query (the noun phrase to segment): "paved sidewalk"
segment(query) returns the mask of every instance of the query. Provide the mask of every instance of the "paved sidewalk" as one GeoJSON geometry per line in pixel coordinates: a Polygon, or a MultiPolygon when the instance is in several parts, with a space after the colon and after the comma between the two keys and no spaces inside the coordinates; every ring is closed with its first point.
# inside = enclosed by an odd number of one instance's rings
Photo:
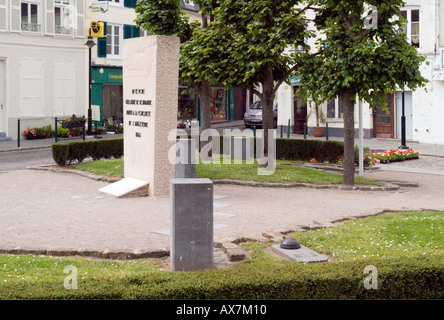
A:
{"type": "MultiPolygon", "coordinates": [[[[4,141],[0,142],[0,152],[4,151],[23,150],[30,149],[47,148],[51,146],[51,144],[55,143],[55,138],[49,138],[47,139],[38,139],[32,140],[24,139],[20,139],[20,146],[19,148],[17,140],[4,141]]],[[[82,137],[76,137],[74,138],[62,138],[58,139],[58,142],[73,141],[82,141],[82,137]]],[[[97,137],[104,138],[112,138],[123,137],[123,134],[107,134],[105,135],[100,135],[97,137]]]]}
{"type": "MultiPolygon", "coordinates": [[[[67,254],[102,255],[107,252],[126,252],[158,256],[168,255],[169,245],[170,202],[169,197],[153,197],[119,199],[97,192],[108,183],[93,180],[76,175],[34,170],[25,170],[0,173],[0,185],[4,187],[0,199],[0,252],[33,252],[67,254]]],[[[371,191],[364,192],[326,189],[249,187],[229,185],[215,185],[214,232],[216,242],[232,242],[238,239],[260,237],[264,231],[298,230],[301,225],[308,225],[316,221],[333,221],[380,213],[386,210],[417,210],[428,209],[444,211],[444,188],[438,187],[444,184],[444,176],[384,171],[365,174],[370,177],[418,182],[420,187],[403,189],[395,192],[371,191]]]]}
{"type": "MultiPolygon", "coordinates": [[[[0,185],[2,189],[0,196],[0,252],[39,252],[44,253],[98,255],[108,252],[132,252],[137,256],[159,256],[168,255],[169,245],[170,202],[168,197],[153,197],[120,199],[100,193],[99,189],[108,183],[75,175],[33,170],[0,172],[0,185]]],[[[371,178],[419,182],[419,187],[403,188],[397,191],[353,191],[326,189],[252,187],[228,185],[215,185],[214,232],[216,242],[235,241],[240,239],[261,238],[263,232],[298,230],[301,225],[308,225],[316,221],[336,221],[380,213],[386,210],[420,210],[427,209],[444,211],[444,149],[444,145],[431,145],[407,142],[408,146],[421,153],[420,159],[393,164],[381,165],[381,170],[366,172],[365,176],[371,178]]],[[[384,149],[397,148],[400,143],[395,140],[369,139],[364,141],[364,145],[374,149],[384,149]]],[[[54,139],[21,141],[21,148],[36,148],[49,147],[54,139]]],[[[17,141],[0,142],[0,151],[17,150],[17,141]]]]}

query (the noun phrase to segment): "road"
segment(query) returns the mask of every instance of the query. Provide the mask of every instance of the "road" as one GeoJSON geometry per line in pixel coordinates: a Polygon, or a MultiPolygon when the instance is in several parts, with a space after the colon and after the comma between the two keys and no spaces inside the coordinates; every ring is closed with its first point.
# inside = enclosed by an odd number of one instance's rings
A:
{"type": "Polygon", "coordinates": [[[11,151],[6,151],[0,152],[0,171],[7,171],[22,170],[28,167],[33,166],[48,165],[55,164],[52,158],[51,149],[49,146],[44,148],[32,149],[17,150],[11,151]]]}

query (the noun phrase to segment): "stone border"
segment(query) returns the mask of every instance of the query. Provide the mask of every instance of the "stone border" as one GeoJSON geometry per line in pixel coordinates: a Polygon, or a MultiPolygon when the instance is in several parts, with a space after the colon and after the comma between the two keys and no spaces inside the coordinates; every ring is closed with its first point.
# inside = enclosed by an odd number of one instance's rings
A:
{"type": "MultiPolygon", "coordinates": [[[[263,187],[286,188],[298,188],[302,187],[306,188],[319,189],[347,190],[366,191],[397,191],[401,189],[401,187],[419,187],[418,183],[412,182],[389,182],[381,181],[382,186],[368,185],[356,185],[352,187],[340,185],[320,185],[305,183],[270,183],[250,181],[223,179],[215,179],[211,181],[215,184],[226,185],[235,185],[251,187],[263,187]]],[[[57,173],[75,174],[97,181],[112,183],[122,180],[120,177],[110,177],[102,175],[99,175],[80,170],[61,167],[56,165],[45,166],[28,167],[25,169],[36,170],[49,171],[57,173]]]]}
{"type": "Polygon", "coordinates": [[[126,260],[133,259],[156,258],[161,258],[169,255],[169,249],[156,249],[136,250],[130,249],[114,250],[106,249],[102,251],[79,248],[77,249],[33,249],[16,247],[14,248],[6,248],[0,249],[0,254],[10,254],[21,255],[32,254],[37,255],[62,256],[64,257],[69,256],[74,256],[89,257],[105,259],[126,260]]]}
{"type": "MultiPolygon", "coordinates": [[[[213,247],[221,250],[226,256],[229,263],[239,262],[250,258],[249,255],[239,244],[247,242],[253,242],[264,243],[269,242],[278,243],[283,241],[289,233],[302,232],[331,227],[338,226],[346,221],[397,212],[422,211],[438,211],[434,209],[416,208],[409,208],[402,210],[395,210],[385,209],[372,211],[355,215],[340,217],[334,220],[328,221],[314,221],[307,225],[299,225],[294,228],[280,229],[262,232],[262,235],[248,235],[237,237],[232,237],[219,240],[213,242],[213,247]]],[[[72,249],[73,248],[63,249],[35,249],[16,247],[0,248],[0,254],[26,255],[27,254],[57,256],[64,256],[62,257],[74,256],[120,260],[128,260],[154,258],[158,259],[171,256],[169,248],[160,249],[150,248],[138,250],[136,249],[106,249],[102,251],[82,248],[72,249]]]]}
{"type": "Polygon", "coordinates": [[[404,182],[387,182],[381,181],[382,186],[368,185],[356,185],[352,187],[341,185],[320,185],[304,183],[267,183],[251,181],[232,180],[226,179],[216,179],[212,180],[214,184],[218,184],[223,185],[223,184],[244,186],[255,187],[263,187],[286,188],[299,188],[301,187],[315,189],[327,189],[340,190],[373,191],[397,191],[401,189],[401,187],[416,187],[420,186],[416,183],[404,182]]]}

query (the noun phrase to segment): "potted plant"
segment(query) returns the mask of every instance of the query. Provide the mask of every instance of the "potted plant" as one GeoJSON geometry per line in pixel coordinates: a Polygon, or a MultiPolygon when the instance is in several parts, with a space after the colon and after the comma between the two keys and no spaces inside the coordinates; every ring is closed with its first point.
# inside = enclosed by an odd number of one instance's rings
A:
{"type": "Polygon", "coordinates": [[[63,120],[62,127],[64,128],[68,128],[83,127],[86,121],[86,118],[84,117],[79,118],[74,114],[71,116],[73,117],[63,120]]]}
{"type": "Polygon", "coordinates": [[[322,137],[323,135],[323,131],[320,127],[320,123],[325,123],[326,119],[325,120],[325,116],[321,107],[318,103],[314,103],[314,108],[311,103],[310,101],[310,110],[307,116],[307,121],[314,114],[316,117],[316,128],[314,131],[315,137],[322,137]]]}

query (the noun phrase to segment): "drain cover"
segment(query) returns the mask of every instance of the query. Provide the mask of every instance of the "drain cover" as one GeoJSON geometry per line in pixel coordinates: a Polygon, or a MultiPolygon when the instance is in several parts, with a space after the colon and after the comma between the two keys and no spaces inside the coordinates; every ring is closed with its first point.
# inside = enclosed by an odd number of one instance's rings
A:
{"type": "Polygon", "coordinates": [[[300,243],[296,240],[292,238],[287,238],[283,240],[280,246],[281,248],[291,250],[298,249],[301,247],[300,243]]]}

